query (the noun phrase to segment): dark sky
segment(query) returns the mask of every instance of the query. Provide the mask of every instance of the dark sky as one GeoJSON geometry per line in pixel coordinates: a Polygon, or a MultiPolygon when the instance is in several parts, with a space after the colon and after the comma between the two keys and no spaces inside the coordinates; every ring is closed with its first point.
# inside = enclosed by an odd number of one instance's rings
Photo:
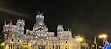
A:
{"type": "MultiPolygon", "coordinates": [[[[0,0],[0,28],[1,32],[3,30],[2,27],[4,23],[4,21],[7,21],[8,24],[12,19],[13,23],[14,24],[15,24],[17,19],[21,18],[25,19],[26,23],[25,28],[29,29],[33,29],[32,28],[35,23],[35,18],[38,10],[39,11],[43,11],[44,13],[45,19],[45,23],[46,25],[49,29],[49,31],[53,31],[56,32],[56,28],[58,24],[63,24],[66,31],[69,27],[71,29],[72,33],[77,34],[75,35],[79,35],[79,34],[84,37],[85,37],[85,39],[93,40],[94,37],[100,35],[98,34],[104,33],[108,34],[108,40],[111,40],[109,37],[111,37],[111,0],[69,0],[63,1],[57,0],[53,1],[55,0],[48,1],[50,0],[33,0],[35,1],[31,0],[0,0]]],[[[100,38],[99,40],[101,40],[100,38]]]]}

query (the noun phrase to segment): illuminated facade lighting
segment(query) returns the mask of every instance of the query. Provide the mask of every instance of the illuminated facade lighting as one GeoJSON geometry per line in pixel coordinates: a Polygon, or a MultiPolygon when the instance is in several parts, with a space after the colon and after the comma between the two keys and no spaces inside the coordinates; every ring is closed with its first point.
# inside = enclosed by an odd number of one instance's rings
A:
{"type": "Polygon", "coordinates": [[[10,26],[9,24],[5,24],[3,27],[4,30],[3,31],[6,36],[5,35],[6,39],[4,42],[6,44],[4,48],[5,49],[20,49],[22,47],[30,49],[75,49],[73,48],[77,49],[81,49],[79,47],[80,43],[78,42],[83,40],[83,38],[76,39],[76,37],[74,38],[72,38],[72,34],[70,30],[66,31],[64,29],[62,25],[58,25],[57,28],[57,35],[59,36],[54,36],[54,32],[49,32],[47,27],[46,26],[44,22],[44,17],[43,15],[39,13],[36,17],[36,22],[34,26],[33,25],[33,30],[30,30],[26,29],[26,34],[24,34],[24,29],[25,31],[24,27],[25,25],[25,21],[20,19],[18,20],[17,21],[16,25],[14,25],[10,23],[10,26]]]}

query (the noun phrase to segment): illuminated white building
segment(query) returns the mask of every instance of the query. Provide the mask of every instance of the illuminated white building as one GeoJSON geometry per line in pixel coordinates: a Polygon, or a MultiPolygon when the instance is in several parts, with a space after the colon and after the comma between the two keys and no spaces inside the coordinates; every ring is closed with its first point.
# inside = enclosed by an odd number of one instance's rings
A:
{"type": "Polygon", "coordinates": [[[6,24],[6,21],[3,27],[4,30],[3,31],[5,35],[5,42],[4,40],[5,45],[4,49],[20,49],[24,48],[33,49],[80,49],[80,41],[79,43],[76,39],[76,37],[72,38],[72,34],[71,31],[67,30],[69,31],[64,31],[64,29],[62,25],[58,25],[57,28],[57,36],[54,36],[54,32],[48,32],[48,28],[46,26],[44,22],[44,17],[42,13],[38,13],[38,15],[36,17],[36,22],[33,27],[33,30],[26,29],[26,34],[24,34],[24,29],[25,31],[24,27],[25,25],[25,21],[20,19],[18,20],[17,21],[16,25],[13,25],[11,21],[9,24],[6,24]]]}

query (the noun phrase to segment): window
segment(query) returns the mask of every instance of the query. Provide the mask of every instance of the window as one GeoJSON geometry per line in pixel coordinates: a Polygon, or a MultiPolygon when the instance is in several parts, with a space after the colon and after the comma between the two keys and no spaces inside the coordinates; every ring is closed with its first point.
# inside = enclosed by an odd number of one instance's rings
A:
{"type": "Polygon", "coordinates": [[[53,44],[53,49],[54,49],[54,45],[53,44]]]}
{"type": "Polygon", "coordinates": [[[66,38],[65,39],[66,41],[66,38]]]}
{"type": "Polygon", "coordinates": [[[40,33],[38,33],[38,36],[40,36],[40,33]]]}
{"type": "Polygon", "coordinates": [[[66,43],[67,45],[67,40],[66,43]]]}
{"type": "Polygon", "coordinates": [[[19,43],[19,40],[18,41],[19,43]]]}
{"type": "Polygon", "coordinates": [[[40,35],[43,36],[43,34],[40,35]]]}
{"type": "Polygon", "coordinates": [[[59,48],[60,49],[60,45],[59,48]]]}
{"type": "Polygon", "coordinates": [[[11,45],[9,45],[9,49],[10,49],[11,45]]]}
{"type": "Polygon", "coordinates": [[[12,41],[13,43],[13,38],[12,41]]]}
{"type": "Polygon", "coordinates": [[[42,28],[38,28],[38,30],[42,31],[43,29],[42,28]]]}
{"type": "Polygon", "coordinates": [[[12,45],[11,44],[11,49],[12,49],[12,45]]]}
{"type": "Polygon", "coordinates": [[[21,25],[20,24],[19,29],[22,29],[21,25]]]}
{"type": "Polygon", "coordinates": [[[34,35],[34,33],[31,34],[34,35]]]}
{"type": "Polygon", "coordinates": [[[53,37],[53,35],[50,36],[53,37]]]}

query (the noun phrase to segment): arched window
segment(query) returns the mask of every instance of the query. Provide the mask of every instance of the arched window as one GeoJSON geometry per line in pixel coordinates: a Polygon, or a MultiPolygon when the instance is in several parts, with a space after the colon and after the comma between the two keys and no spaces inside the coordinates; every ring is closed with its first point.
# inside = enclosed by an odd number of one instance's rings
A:
{"type": "Polygon", "coordinates": [[[54,49],[54,45],[53,44],[53,49],[54,49]]]}
{"type": "Polygon", "coordinates": [[[66,43],[67,45],[67,40],[66,43]]]}
{"type": "Polygon", "coordinates": [[[13,38],[12,41],[13,43],[13,38]]]}
{"type": "Polygon", "coordinates": [[[19,40],[18,41],[19,43],[19,40]]]}
{"type": "Polygon", "coordinates": [[[38,28],[38,31],[42,31],[44,29],[42,28],[38,28]]]}
{"type": "Polygon", "coordinates": [[[60,45],[59,44],[59,49],[60,49],[60,45]]]}

